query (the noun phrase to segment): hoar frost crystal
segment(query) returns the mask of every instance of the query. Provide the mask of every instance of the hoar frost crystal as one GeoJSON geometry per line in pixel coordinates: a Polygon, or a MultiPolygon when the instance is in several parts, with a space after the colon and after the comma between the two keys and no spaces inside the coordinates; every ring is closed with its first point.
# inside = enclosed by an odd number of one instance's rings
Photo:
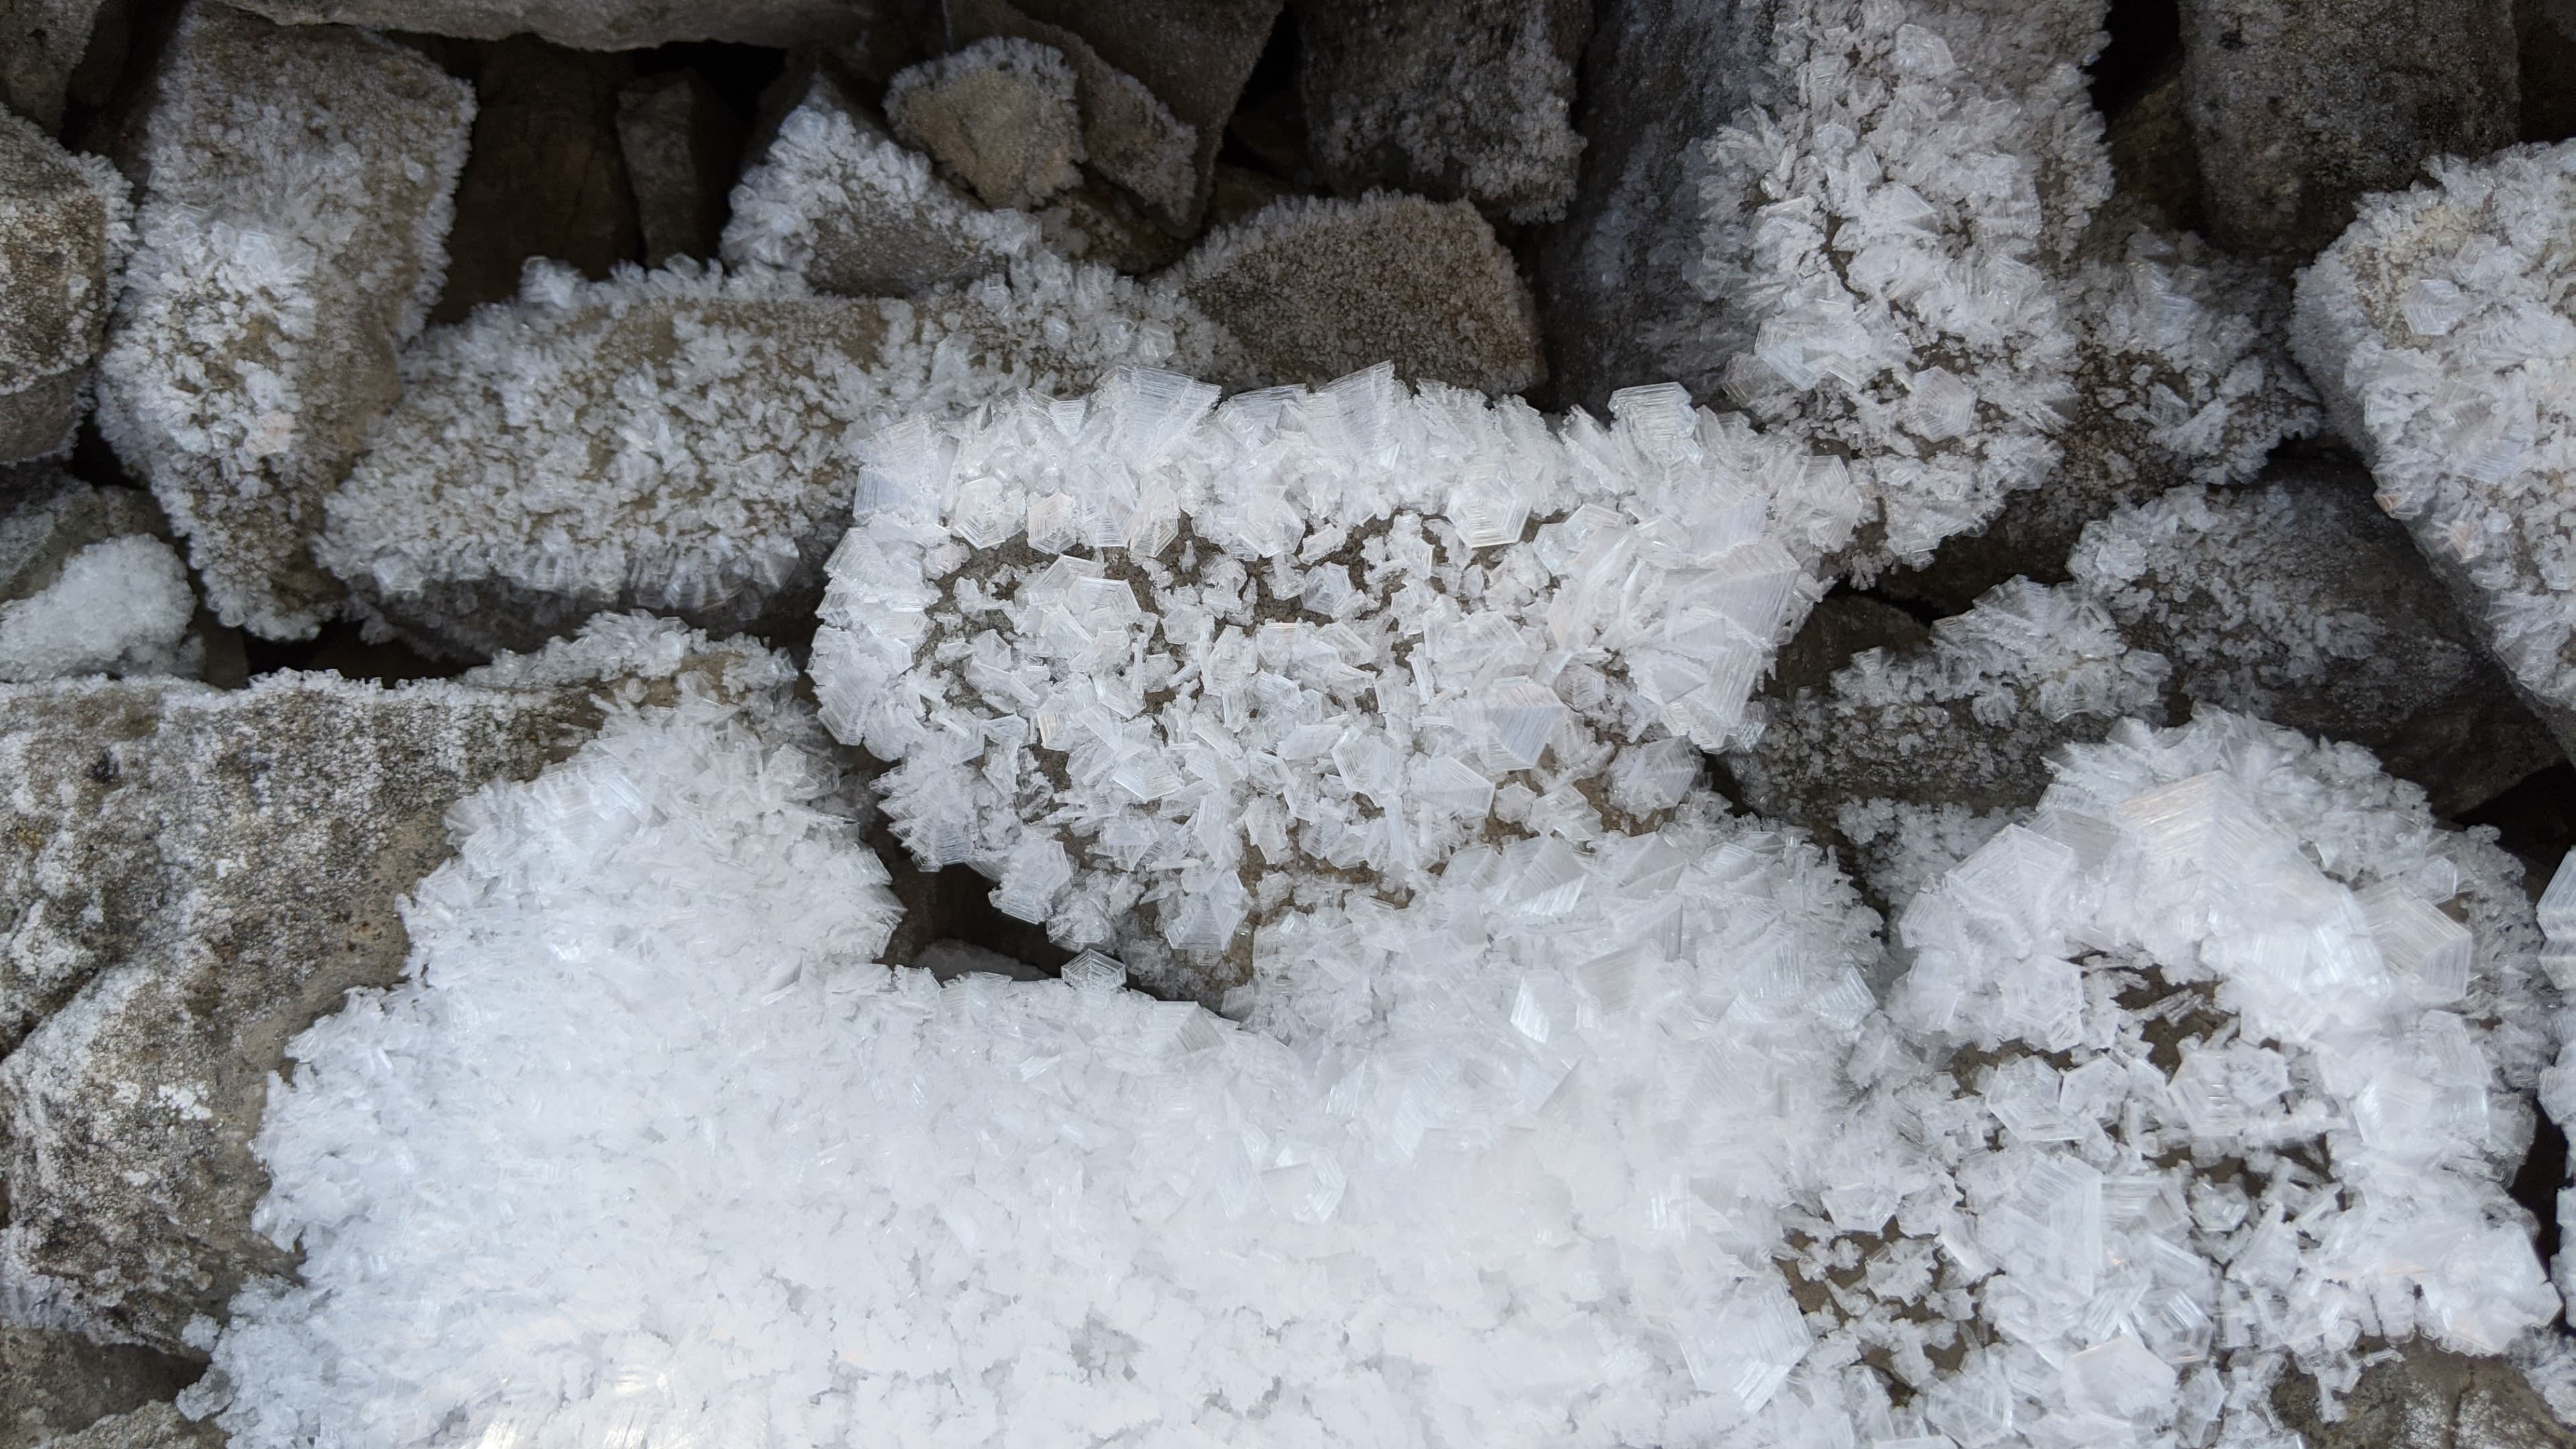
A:
{"type": "Polygon", "coordinates": [[[827,726],[898,766],[878,783],[897,833],[925,867],[971,864],[997,880],[996,905],[1073,945],[1116,945],[1134,966],[1206,994],[1240,969],[1216,967],[1247,921],[1364,881],[1400,897],[1471,841],[1542,835],[1581,841],[1651,823],[1683,798],[1705,749],[1748,731],[1747,698],[1775,650],[1820,592],[1815,562],[1849,536],[1858,506],[1839,465],[1687,404],[1678,388],[1632,390],[1607,427],[1579,414],[1556,426],[1525,406],[1427,383],[1411,391],[1381,367],[1317,391],[1278,388],[1216,403],[1216,389],[1164,373],[1125,372],[1088,400],[1024,399],[946,426],[915,419],[867,445],[858,523],[833,557],[813,668],[827,726]]]}

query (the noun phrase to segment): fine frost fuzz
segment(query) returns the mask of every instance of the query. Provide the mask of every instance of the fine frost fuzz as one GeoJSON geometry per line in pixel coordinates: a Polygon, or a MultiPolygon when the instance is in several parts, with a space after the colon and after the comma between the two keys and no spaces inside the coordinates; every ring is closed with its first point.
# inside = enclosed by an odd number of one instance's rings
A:
{"type": "Polygon", "coordinates": [[[1555,426],[1524,405],[1431,384],[1410,391],[1382,366],[1319,390],[1271,389],[1216,404],[1216,389],[1165,373],[1125,373],[1085,401],[1028,397],[949,426],[913,419],[868,444],[858,523],[834,555],[813,667],[826,724],[898,766],[878,783],[899,836],[927,869],[969,863],[998,881],[995,903],[1072,945],[1117,943],[1141,963],[1172,951],[1207,972],[1251,918],[1340,880],[1397,893],[1418,887],[1456,849],[1491,832],[1587,840],[1675,805],[1698,770],[1695,754],[1743,732],[1750,689],[1817,594],[1815,563],[1849,536],[1857,506],[1837,466],[1686,403],[1678,388],[1631,390],[1608,428],[1581,414],[1555,426]]]}
{"type": "Polygon", "coordinates": [[[197,604],[183,565],[167,543],[145,534],[129,534],[88,545],[65,561],[59,574],[44,590],[28,598],[0,604],[0,680],[27,681],[90,673],[194,675],[202,665],[203,644],[186,634],[197,604]]]}

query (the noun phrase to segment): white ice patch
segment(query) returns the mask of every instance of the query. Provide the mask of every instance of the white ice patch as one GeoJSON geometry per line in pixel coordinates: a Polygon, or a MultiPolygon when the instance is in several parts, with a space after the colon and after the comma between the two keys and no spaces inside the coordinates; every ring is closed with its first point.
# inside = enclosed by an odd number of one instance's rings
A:
{"type": "Polygon", "coordinates": [[[52,583],[32,597],[0,604],[0,680],[31,681],[86,674],[194,674],[201,646],[186,635],[197,604],[183,565],[166,542],[136,533],[90,544],[66,560],[52,583]]]}

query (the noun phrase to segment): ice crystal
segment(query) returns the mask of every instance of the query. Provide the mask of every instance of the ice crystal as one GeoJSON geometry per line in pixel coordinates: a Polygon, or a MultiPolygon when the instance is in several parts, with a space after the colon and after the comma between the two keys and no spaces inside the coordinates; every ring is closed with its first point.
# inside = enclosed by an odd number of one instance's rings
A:
{"type": "Polygon", "coordinates": [[[897,832],[924,867],[970,864],[998,881],[995,904],[1071,943],[1207,961],[1300,888],[1354,880],[1395,894],[1419,888],[1453,851],[1494,833],[1586,840],[1669,810],[1697,774],[1697,755],[1744,732],[1748,693],[1816,594],[1815,561],[1849,536],[1857,504],[1837,465],[1688,404],[1676,387],[1623,393],[1610,427],[1578,414],[1556,426],[1523,405],[1429,384],[1411,391],[1380,367],[1316,391],[1280,388],[1216,403],[1217,389],[1164,373],[1126,373],[1085,401],[1028,397],[952,425],[907,421],[866,446],[859,521],[834,556],[813,667],[827,725],[897,766],[879,782],[897,832]],[[1155,934],[1131,923],[1150,906],[1155,934]]]}

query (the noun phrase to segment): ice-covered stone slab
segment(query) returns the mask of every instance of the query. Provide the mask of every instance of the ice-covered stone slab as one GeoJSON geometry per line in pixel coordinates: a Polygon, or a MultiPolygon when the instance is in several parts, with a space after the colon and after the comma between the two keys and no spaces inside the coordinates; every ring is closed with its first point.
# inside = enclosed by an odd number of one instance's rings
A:
{"type": "Polygon", "coordinates": [[[2371,466],[2382,508],[2406,524],[2436,573],[2453,590],[2515,685],[2569,750],[2576,750],[2576,142],[2511,149],[2480,162],[2434,161],[2434,183],[2366,200],[2353,226],[2302,275],[2295,342],[2309,373],[2328,400],[2332,423],[2371,466]]]}
{"type": "Polygon", "coordinates": [[[88,366],[100,347],[117,276],[132,238],[127,184],[104,159],[65,152],[31,122],[0,108],[0,465],[67,451],[88,397],[88,366]]]}
{"type": "Polygon", "coordinates": [[[1258,382],[1319,385],[1386,360],[1410,379],[1437,381],[1498,395],[1526,391],[1545,375],[1530,291],[1490,225],[1470,206],[1378,191],[1355,201],[1286,197],[1237,223],[1214,230],[1162,279],[1240,339],[1258,382]]]}
{"type": "Polygon", "coordinates": [[[859,472],[856,442],[911,409],[941,415],[1033,388],[1072,392],[1120,365],[1214,366],[1224,339],[1189,307],[1105,272],[1040,256],[1005,278],[908,301],[822,297],[773,272],[730,276],[687,263],[592,284],[561,270],[534,270],[524,298],[431,334],[405,355],[405,395],[329,505],[317,556],[349,584],[359,607],[435,651],[470,654],[536,647],[597,612],[643,607],[724,631],[811,615],[825,557],[846,526],[859,472]]]}
{"type": "Polygon", "coordinates": [[[448,853],[445,811],[491,780],[526,778],[571,750],[601,719],[600,694],[709,687],[753,696],[793,678],[788,665],[763,653],[710,645],[669,625],[622,620],[545,655],[514,658],[468,679],[383,689],[324,675],[269,675],[241,692],[157,680],[0,687],[0,759],[12,784],[0,833],[0,1028],[0,1115],[10,1219],[0,1234],[0,1299],[14,1318],[180,1351],[192,1317],[216,1313],[248,1276],[287,1271],[294,1258],[254,1226],[251,1212],[266,1183],[250,1151],[270,1073],[280,1069],[287,1041],[354,987],[396,980],[408,949],[396,899],[448,853]]]}
{"type": "Polygon", "coordinates": [[[1217,959],[1300,890],[1416,890],[1455,850],[1490,835],[1586,838],[1661,818],[1699,771],[1696,752],[1739,736],[1751,687],[1817,594],[1816,561],[1848,538],[1858,506],[1838,464],[1691,406],[1676,387],[1623,393],[1613,426],[1430,384],[1410,389],[1381,367],[1315,391],[1278,388],[1217,403],[1217,388],[1163,373],[1126,373],[1086,400],[1025,399],[957,423],[910,420],[867,444],[857,524],[834,554],[812,668],[828,726],[898,767],[878,782],[896,831],[925,868],[969,863],[998,881],[995,903],[1073,946],[1119,942],[1131,965],[1201,992],[1227,984],[1217,959]]]}
{"type": "Polygon", "coordinates": [[[754,1421],[790,1444],[1137,1441],[1290,1446],[1374,1435],[1389,1443],[1687,1444],[1730,1425],[1784,1444],[1869,1425],[1845,1344],[1819,1343],[1767,1251],[1806,1220],[1855,1097],[1843,1064],[1871,1042],[1870,918],[1812,848],[1700,803],[1659,835],[1480,848],[1398,908],[1319,913],[1275,948],[1280,976],[1353,983],[1331,1019],[1273,999],[1294,1042],[1120,988],[1116,964],[1086,956],[1046,983],[871,966],[892,911],[878,861],[811,800],[812,770],[686,708],[621,717],[563,767],[472,802],[458,858],[417,893],[415,971],[304,1034],[259,1140],[274,1186],[262,1220],[303,1247],[303,1282],[246,1293],[214,1352],[221,1391],[190,1394],[245,1449],[310,1441],[591,1443],[613,1432],[690,1444],[754,1421]]]}
{"type": "Polygon", "coordinates": [[[274,639],[309,637],[340,601],[341,588],[310,556],[324,495],[341,480],[373,421],[397,396],[396,348],[419,330],[440,288],[454,183],[463,164],[474,107],[470,89],[415,53],[366,33],[337,27],[284,27],[204,0],[187,10],[161,61],[156,94],[142,128],[139,239],[101,366],[99,425],[129,469],[149,482],[188,549],[211,605],[225,622],[274,639]]]}
{"type": "Polygon", "coordinates": [[[958,173],[988,206],[1028,208],[1079,182],[1084,138],[1074,69],[1054,47],[1019,39],[993,38],[896,74],[884,97],[887,115],[899,138],[933,155],[958,173]]]}
{"type": "Polygon", "coordinates": [[[938,176],[929,157],[900,144],[827,73],[817,70],[799,104],[785,116],[762,158],[747,169],[732,195],[732,213],[721,238],[720,255],[729,267],[770,267],[801,276],[818,290],[852,296],[911,296],[942,284],[968,282],[1002,270],[1011,260],[1042,249],[1038,224],[1020,211],[985,208],[938,176]]]}
{"type": "Polygon", "coordinates": [[[558,0],[243,0],[242,7],[283,24],[341,24],[488,40],[529,33],[567,47],[597,50],[645,49],[676,42],[713,40],[772,47],[824,44],[857,38],[879,21],[872,7],[843,0],[558,0]]]}

